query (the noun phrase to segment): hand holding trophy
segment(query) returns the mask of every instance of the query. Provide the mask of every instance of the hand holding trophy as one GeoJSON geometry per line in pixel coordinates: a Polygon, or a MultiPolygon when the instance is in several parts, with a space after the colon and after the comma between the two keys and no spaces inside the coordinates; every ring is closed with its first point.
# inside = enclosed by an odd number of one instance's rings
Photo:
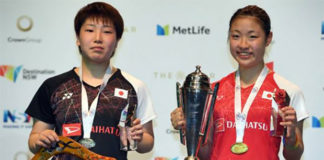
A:
{"type": "Polygon", "coordinates": [[[205,133],[208,129],[208,124],[212,115],[216,97],[217,97],[218,83],[215,86],[213,91],[211,90],[210,85],[209,78],[205,74],[200,71],[200,66],[196,66],[196,71],[192,73],[187,76],[185,81],[183,87],[180,87],[180,83],[177,83],[177,95],[178,107],[183,107],[183,111],[185,120],[186,121],[184,129],[180,129],[180,138],[182,144],[186,145],[187,149],[188,157],[185,158],[185,160],[198,160],[197,154],[200,146],[207,138],[205,133]]]}
{"type": "Polygon", "coordinates": [[[282,126],[279,124],[283,121],[282,117],[281,112],[280,110],[284,107],[289,106],[290,100],[290,98],[286,91],[282,89],[278,89],[280,90],[275,90],[273,94],[271,118],[271,125],[270,123],[271,128],[271,132],[270,132],[272,136],[276,136],[279,137],[284,135],[284,137],[286,133],[286,129],[282,126]]]}
{"type": "Polygon", "coordinates": [[[133,121],[136,117],[136,105],[134,106],[130,106],[128,103],[125,108],[122,111],[119,123],[120,135],[120,149],[124,151],[133,151],[137,149],[137,141],[133,140],[133,139],[131,136],[131,127],[133,127],[133,121]]]}

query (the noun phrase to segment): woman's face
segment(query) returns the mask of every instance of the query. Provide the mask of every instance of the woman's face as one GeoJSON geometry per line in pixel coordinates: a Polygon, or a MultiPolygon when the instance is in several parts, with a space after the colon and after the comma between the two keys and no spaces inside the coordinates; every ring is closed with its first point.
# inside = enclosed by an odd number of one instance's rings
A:
{"type": "Polygon", "coordinates": [[[264,65],[264,59],[265,49],[270,43],[272,39],[272,33],[270,33],[267,39],[265,33],[260,24],[257,18],[250,16],[238,16],[232,23],[229,34],[230,51],[233,57],[238,63],[240,68],[245,68],[247,69],[253,67],[264,65]]]}
{"type": "Polygon", "coordinates": [[[99,18],[99,20],[87,19],[81,27],[79,36],[77,38],[77,45],[80,46],[82,53],[81,53],[84,59],[93,63],[101,64],[104,63],[109,63],[109,61],[111,57],[117,46],[116,32],[113,24],[109,23],[108,24],[104,24],[99,18]]]}

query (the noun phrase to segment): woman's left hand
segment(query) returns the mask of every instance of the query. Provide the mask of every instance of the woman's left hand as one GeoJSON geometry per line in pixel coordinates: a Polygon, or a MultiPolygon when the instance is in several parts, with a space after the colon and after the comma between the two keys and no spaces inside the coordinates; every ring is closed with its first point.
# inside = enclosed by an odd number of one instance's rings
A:
{"type": "Polygon", "coordinates": [[[281,113],[280,113],[283,120],[283,121],[279,124],[287,128],[287,132],[286,137],[288,138],[293,137],[291,138],[295,137],[295,132],[297,125],[297,119],[296,112],[294,108],[290,106],[286,106],[281,109],[281,113]]]}
{"type": "Polygon", "coordinates": [[[130,128],[131,138],[134,140],[139,142],[142,141],[143,137],[143,133],[144,133],[143,129],[143,125],[141,125],[141,123],[140,119],[135,119],[133,122],[133,127],[130,128]]]}

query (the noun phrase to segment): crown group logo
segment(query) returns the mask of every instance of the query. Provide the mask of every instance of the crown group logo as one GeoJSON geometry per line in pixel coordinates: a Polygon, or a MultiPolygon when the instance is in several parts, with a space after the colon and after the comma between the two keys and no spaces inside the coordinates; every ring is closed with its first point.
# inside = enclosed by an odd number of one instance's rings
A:
{"type": "Polygon", "coordinates": [[[312,116],[312,128],[324,128],[324,117],[318,118],[314,116],[312,116]]]}
{"type": "Polygon", "coordinates": [[[33,22],[31,18],[29,16],[23,15],[24,16],[20,16],[17,20],[17,23],[16,24],[18,29],[23,32],[26,32],[31,30],[33,26],[33,22]]]}
{"type": "Polygon", "coordinates": [[[209,35],[210,33],[210,29],[205,26],[189,26],[185,27],[181,26],[170,26],[169,24],[165,25],[163,25],[157,24],[156,29],[156,34],[159,36],[167,36],[171,34],[174,35],[209,35]]]}
{"type": "Polygon", "coordinates": [[[11,43],[41,43],[42,39],[38,38],[32,38],[28,35],[25,34],[30,32],[28,31],[31,31],[34,25],[34,23],[31,17],[27,15],[22,15],[17,18],[16,26],[18,30],[24,33],[24,36],[22,37],[17,37],[9,36],[7,39],[8,42],[11,43]]]}
{"type": "Polygon", "coordinates": [[[30,128],[32,127],[31,118],[29,115],[23,112],[15,110],[4,109],[3,112],[3,128],[30,128]]]}
{"type": "Polygon", "coordinates": [[[4,77],[13,82],[16,82],[18,75],[21,70],[22,66],[21,65],[17,67],[12,66],[8,65],[0,65],[0,76],[4,77]]]}
{"type": "Polygon", "coordinates": [[[15,83],[17,81],[18,77],[21,73],[22,71],[22,79],[27,80],[36,80],[39,74],[40,75],[51,75],[55,74],[55,72],[54,70],[42,69],[44,70],[34,69],[27,69],[22,67],[22,65],[21,65],[17,67],[9,65],[0,65],[0,77],[3,77],[15,83]]]}

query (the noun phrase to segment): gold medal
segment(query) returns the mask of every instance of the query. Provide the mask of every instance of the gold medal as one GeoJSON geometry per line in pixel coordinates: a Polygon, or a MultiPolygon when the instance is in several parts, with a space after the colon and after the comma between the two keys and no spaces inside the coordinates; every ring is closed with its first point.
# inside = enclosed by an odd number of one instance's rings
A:
{"type": "Polygon", "coordinates": [[[248,151],[248,146],[244,143],[236,143],[234,144],[233,144],[231,148],[231,152],[235,154],[242,154],[248,151]]]}

